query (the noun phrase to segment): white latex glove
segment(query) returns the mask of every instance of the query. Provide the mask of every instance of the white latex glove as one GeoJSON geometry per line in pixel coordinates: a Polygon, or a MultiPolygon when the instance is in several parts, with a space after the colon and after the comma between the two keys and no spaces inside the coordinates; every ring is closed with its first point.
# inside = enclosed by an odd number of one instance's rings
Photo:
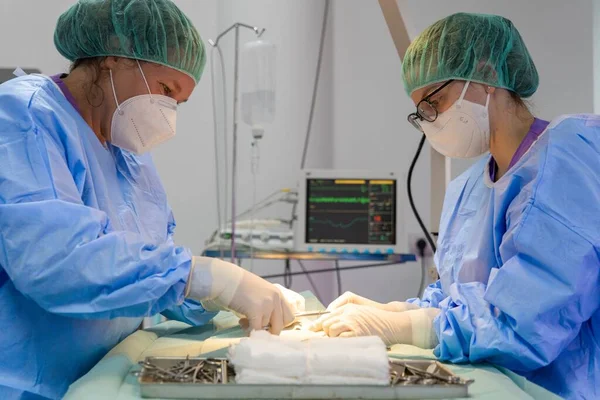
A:
{"type": "Polygon", "coordinates": [[[306,301],[304,297],[298,293],[279,284],[274,284],[274,286],[278,288],[281,292],[285,299],[292,308],[293,315],[298,313],[304,312],[306,308],[306,301]]]}
{"type": "Polygon", "coordinates": [[[186,296],[201,302],[206,309],[228,309],[247,317],[250,330],[260,330],[269,324],[271,333],[279,334],[284,326],[291,324],[294,320],[294,314],[290,305],[276,286],[257,276],[233,264],[218,259],[203,257],[194,257],[191,271],[186,290],[186,296]]]}
{"type": "MultiPolygon", "coordinates": [[[[293,314],[295,315],[301,312],[305,311],[305,298],[301,295],[294,291],[286,288],[279,284],[274,284],[275,287],[280,290],[285,300],[290,306],[293,314]]],[[[241,318],[239,322],[240,326],[245,330],[249,330],[249,321],[245,318],[241,318]]],[[[288,325],[283,326],[288,328],[288,325]]],[[[293,320],[292,325],[294,321],[293,320]]]]}
{"type": "Polygon", "coordinates": [[[434,348],[438,342],[437,336],[433,330],[433,320],[439,314],[440,310],[436,308],[422,308],[401,312],[387,311],[363,305],[347,304],[318,319],[309,329],[316,331],[322,330],[331,337],[378,336],[389,346],[395,344],[408,344],[427,349],[434,348]]]}
{"type": "Polygon", "coordinates": [[[387,311],[394,311],[399,312],[411,310],[420,308],[418,306],[411,303],[394,301],[386,304],[376,302],[358,295],[351,292],[347,291],[331,303],[327,308],[328,311],[332,311],[341,307],[347,304],[363,305],[387,311]]]}

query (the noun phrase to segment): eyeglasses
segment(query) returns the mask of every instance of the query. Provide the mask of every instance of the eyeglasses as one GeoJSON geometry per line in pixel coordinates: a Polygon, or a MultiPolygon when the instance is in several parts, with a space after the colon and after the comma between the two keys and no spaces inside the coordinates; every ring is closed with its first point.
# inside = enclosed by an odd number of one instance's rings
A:
{"type": "Polygon", "coordinates": [[[416,108],[416,112],[409,114],[407,118],[409,123],[417,129],[423,133],[423,130],[419,121],[434,122],[438,116],[438,112],[435,106],[429,101],[431,97],[438,93],[444,88],[454,81],[451,79],[446,82],[431,93],[425,97],[418,103],[416,108]]]}

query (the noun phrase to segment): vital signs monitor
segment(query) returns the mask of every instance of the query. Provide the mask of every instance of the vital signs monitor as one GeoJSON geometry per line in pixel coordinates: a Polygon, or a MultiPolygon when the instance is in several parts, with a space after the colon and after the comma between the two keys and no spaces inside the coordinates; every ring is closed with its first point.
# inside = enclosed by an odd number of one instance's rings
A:
{"type": "Polygon", "coordinates": [[[399,222],[399,187],[396,173],[391,172],[322,170],[304,170],[299,185],[298,209],[296,225],[295,242],[297,251],[329,253],[347,253],[390,254],[400,252],[399,239],[403,236],[399,222]]]}

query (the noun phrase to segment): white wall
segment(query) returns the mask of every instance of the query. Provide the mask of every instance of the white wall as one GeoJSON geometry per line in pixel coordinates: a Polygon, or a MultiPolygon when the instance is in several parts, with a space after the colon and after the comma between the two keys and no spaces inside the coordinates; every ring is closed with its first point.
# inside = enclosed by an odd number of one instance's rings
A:
{"type": "MultiPolygon", "coordinates": [[[[396,169],[405,174],[420,137],[404,120],[414,107],[404,93],[400,75],[401,65],[376,0],[333,0],[322,76],[308,167],[368,169],[396,169]]],[[[261,143],[261,171],[258,181],[258,199],[278,188],[293,186],[296,180],[308,115],[324,1],[320,0],[175,0],[197,27],[205,41],[238,20],[267,27],[265,37],[279,45],[277,118],[261,143]]],[[[512,19],[524,38],[538,68],[541,86],[533,101],[534,111],[543,118],[551,118],[562,113],[593,111],[594,85],[593,29],[594,5],[598,0],[577,0],[577,6],[561,0],[454,0],[398,0],[411,37],[438,19],[457,11],[498,13],[512,19]]],[[[155,158],[178,221],[177,241],[199,253],[205,240],[215,227],[214,160],[209,68],[192,97],[179,114],[177,138],[157,150],[155,158]]],[[[65,71],[68,64],[54,49],[52,36],[56,19],[75,0],[2,0],[0,4],[0,35],[3,39],[0,66],[37,67],[47,74],[65,71]]],[[[419,268],[413,264],[344,273],[344,287],[383,301],[414,296],[418,284],[419,268]]],[[[429,220],[429,150],[425,148],[414,178],[414,194],[425,221],[429,220]]],[[[240,208],[250,205],[249,129],[242,125],[240,129],[240,208]]],[[[331,276],[315,275],[327,301],[333,296],[334,281],[331,276]]],[[[232,36],[223,42],[229,78],[232,73],[232,36]]],[[[282,272],[282,263],[257,264],[258,273],[282,272]]],[[[407,232],[419,233],[417,225],[407,206],[404,213],[407,232]]],[[[308,289],[307,280],[296,278],[293,289],[308,289]]],[[[252,35],[246,32],[241,38],[248,40],[252,35]]],[[[461,170],[466,164],[454,163],[461,170]]]]}
{"type": "Polygon", "coordinates": [[[53,34],[58,16],[73,3],[69,0],[56,0],[51,3],[37,0],[2,0],[0,4],[0,33],[1,37],[0,68],[11,67],[16,65],[25,68],[39,68],[43,73],[50,74],[66,70],[68,62],[58,54],[53,43],[53,34]],[[32,13],[32,9],[40,12],[32,13]]]}

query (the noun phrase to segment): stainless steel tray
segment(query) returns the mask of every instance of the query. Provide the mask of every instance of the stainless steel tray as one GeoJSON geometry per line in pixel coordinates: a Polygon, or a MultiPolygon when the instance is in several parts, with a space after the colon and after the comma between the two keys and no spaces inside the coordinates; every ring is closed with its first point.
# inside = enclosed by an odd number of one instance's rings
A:
{"type": "Polygon", "coordinates": [[[151,365],[166,370],[184,363],[192,368],[200,363],[206,363],[208,358],[149,357],[142,363],[143,367],[138,376],[142,397],[147,398],[180,399],[392,399],[451,398],[468,397],[468,386],[473,382],[461,379],[437,361],[425,360],[406,360],[390,359],[392,381],[400,381],[393,385],[391,381],[389,386],[321,385],[245,385],[236,384],[234,374],[226,359],[210,359],[211,367],[215,377],[210,379],[206,376],[205,382],[213,379],[220,383],[193,383],[169,381],[170,379],[159,379],[152,372],[151,365]],[[439,377],[433,384],[427,382],[434,382],[433,375],[439,377]],[[421,384],[416,383],[419,374],[421,384]]]}

